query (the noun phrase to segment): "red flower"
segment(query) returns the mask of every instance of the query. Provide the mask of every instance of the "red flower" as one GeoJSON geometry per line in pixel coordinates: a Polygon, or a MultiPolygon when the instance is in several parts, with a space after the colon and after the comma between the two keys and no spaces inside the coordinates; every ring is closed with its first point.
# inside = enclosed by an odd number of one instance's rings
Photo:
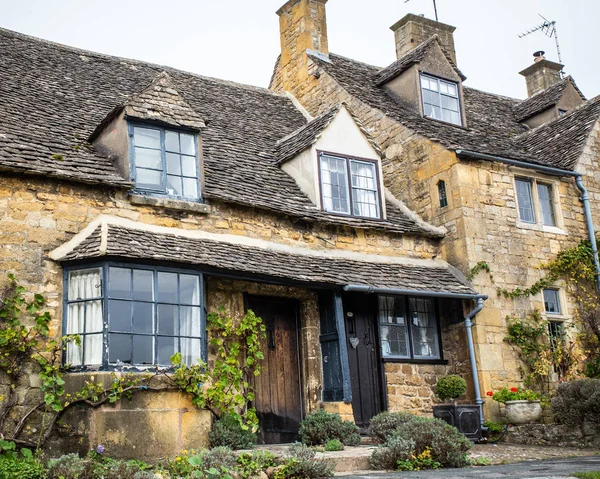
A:
{"type": "Polygon", "coordinates": [[[514,393],[518,392],[518,388],[514,387],[513,387],[509,390],[514,393]]]}
{"type": "Polygon", "coordinates": [[[493,394],[493,391],[489,391],[485,394],[488,396],[493,396],[494,392],[493,394]]]}

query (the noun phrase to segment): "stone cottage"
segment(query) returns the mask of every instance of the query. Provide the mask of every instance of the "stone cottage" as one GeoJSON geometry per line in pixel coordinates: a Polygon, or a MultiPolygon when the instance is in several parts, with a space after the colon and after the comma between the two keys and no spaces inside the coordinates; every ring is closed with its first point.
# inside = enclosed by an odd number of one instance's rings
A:
{"type": "MultiPolygon", "coordinates": [[[[89,380],[111,382],[110,372],[140,374],[156,366],[169,368],[171,355],[178,351],[187,365],[208,357],[206,314],[222,306],[235,317],[250,308],[267,324],[263,368],[253,404],[258,412],[263,442],[280,442],[294,439],[301,418],[321,406],[365,427],[372,416],[385,409],[425,410],[431,405],[436,377],[451,371],[468,376],[475,371],[463,319],[483,298],[461,273],[441,257],[447,252],[446,229],[424,221],[388,187],[389,163],[349,102],[332,104],[314,119],[288,94],[205,77],[147,63],[79,50],[1,29],[0,44],[0,271],[14,273],[27,290],[47,296],[53,335],[80,335],[81,345],[70,342],[63,357],[69,385],[89,380]]],[[[85,450],[101,441],[112,455],[155,457],[206,445],[212,416],[195,408],[186,396],[172,392],[141,393],[113,405],[73,410],[64,417],[66,435],[56,448],[85,450]]],[[[26,408],[40,382],[33,375],[19,384],[18,405],[26,408]]],[[[456,208],[454,192],[449,190],[449,202],[456,208]]],[[[25,433],[35,438],[35,427],[25,433]]]]}
{"type": "MultiPolygon", "coordinates": [[[[392,26],[398,59],[383,69],[328,52],[325,0],[290,0],[278,10],[281,35],[281,50],[269,88],[291,93],[311,115],[317,115],[340,103],[346,104],[383,151],[382,170],[384,187],[429,223],[447,230],[440,242],[440,257],[466,274],[482,262],[489,267],[491,275],[480,273],[472,280],[475,290],[490,295],[473,328],[478,375],[482,391],[517,385],[521,380],[515,353],[503,340],[506,334],[507,316],[522,317],[537,308],[547,320],[551,336],[560,333],[562,323],[569,321],[575,305],[560,282],[532,297],[509,299],[496,295],[497,287],[509,290],[528,287],[541,277],[540,265],[554,258],[559,251],[589,237],[594,245],[596,268],[600,274],[593,230],[598,228],[600,181],[598,162],[600,158],[600,96],[587,101],[571,77],[562,75],[562,65],[545,59],[542,52],[536,52],[534,63],[519,73],[526,79],[528,98],[521,100],[488,93],[466,86],[454,46],[454,27],[410,13],[392,26]]],[[[388,407],[405,407],[405,401],[397,398],[398,389],[388,380],[388,407]]],[[[414,368],[407,354],[403,368],[414,368]]]]}

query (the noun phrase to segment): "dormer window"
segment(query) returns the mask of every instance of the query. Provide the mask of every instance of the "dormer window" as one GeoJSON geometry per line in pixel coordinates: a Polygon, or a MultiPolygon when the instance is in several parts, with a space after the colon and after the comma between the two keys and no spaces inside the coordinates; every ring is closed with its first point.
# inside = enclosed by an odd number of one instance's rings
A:
{"type": "Polygon", "coordinates": [[[381,200],[378,185],[377,165],[375,161],[320,152],[319,154],[321,197],[323,210],[329,212],[363,217],[376,218],[381,218],[381,200]]]}
{"type": "Polygon", "coordinates": [[[462,125],[458,89],[457,83],[448,81],[425,74],[421,74],[421,89],[423,104],[423,113],[426,117],[439,120],[457,125],[462,125]]]}
{"type": "Polygon", "coordinates": [[[167,129],[153,125],[137,124],[131,126],[130,131],[132,142],[132,178],[135,182],[135,187],[137,191],[175,197],[183,199],[194,200],[199,199],[199,174],[196,135],[176,130],[167,129]]]}

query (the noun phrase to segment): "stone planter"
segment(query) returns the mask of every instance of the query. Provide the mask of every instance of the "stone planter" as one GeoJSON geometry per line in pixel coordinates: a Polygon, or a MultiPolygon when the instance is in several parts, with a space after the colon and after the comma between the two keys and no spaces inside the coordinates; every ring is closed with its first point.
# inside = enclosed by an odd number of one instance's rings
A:
{"type": "Polygon", "coordinates": [[[542,409],[539,401],[516,400],[514,401],[508,401],[505,403],[507,420],[509,424],[517,425],[528,424],[539,421],[542,416],[542,409]]]}
{"type": "Polygon", "coordinates": [[[480,424],[480,410],[481,406],[477,405],[449,404],[433,406],[433,416],[442,420],[455,427],[469,439],[473,441],[478,441],[482,435],[480,424]]]}

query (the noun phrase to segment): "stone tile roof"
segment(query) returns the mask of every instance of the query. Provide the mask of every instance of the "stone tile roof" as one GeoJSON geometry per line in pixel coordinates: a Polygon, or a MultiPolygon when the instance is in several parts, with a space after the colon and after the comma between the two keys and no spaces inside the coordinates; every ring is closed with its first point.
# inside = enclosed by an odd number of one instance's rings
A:
{"type": "Polygon", "coordinates": [[[556,105],[559,101],[568,85],[571,84],[581,96],[584,101],[586,100],[581,91],[579,90],[571,76],[567,77],[548,88],[539,92],[515,105],[514,109],[515,119],[520,122],[525,120],[547,109],[556,105]]]}
{"type": "Polygon", "coordinates": [[[387,205],[388,217],[386,221],[334,216],[320,211],[300,189],[293,179],[276,165],[273,151],[278,140],[306,125],[306,120],[288,97],[268,90],[200,76],[166,67],[84,51],[0,29],[0,165],[0,169],[64,178],[75,181],[125,187],[132,186],[128,180],[121,177],[111,161],[95,152],[86,142],[109,114],[133,99],[132,109],[139,114],[150,114],[148,107],[164,89],[160,84],[170,78],[168,88],[174,91],[196,116],[191,117],[198,127],[202,119],[207,125],[202,130],[206,198],[249,206],[312,221],[397,232],[432,235],[431,231],[393,205],[387,205]]]}
{"type": "MultiPolygon", "coordinates": [[[[421,62],[434,44],[439,44],[439,39],[437,35],[434,35],[398,60],[387,67],[379,71],[372,77],[376,85],[380,86],[388,82],[399,75],[411,66],[421,62]]],[[[446,58],[456,72],[463,81],[467,79],[460,70],[459,70],[448,55],[442,50],[446,58]]]]}
{"type": "Polygon", "coordinates": [[[474,290],[460,273],[443,261],[423,260],[401,260],[397,258],[360,254],[310,250],[306,248],[297,248],[259,240],[250,241],[231,235],[213,234],[197,231],[183,231],[172,228],[152,226],[121,219],[101,218],[88,226],[87,230],[50,254],[51,258],[57,261],[65,262],[106,257],[161,261],[202,266],[209,272],[236,272],[268,278],[304,283],[340,286],[355,284],[376,287],[396,288],[423,291],[430,290],[451,293],[474,294],[474,290]]]}
{"type": "Polygon", "coordinates": [[[331,123],[341,108],[345,108],[352,117],[367,140],[378,154],[383,157],[383,153],[380,148],[368,132],[365,130],[360,121],[350,110],[345,104],[334,105],[334,106],[312,120],[304,126],[277,142],[274,152],[277,164],[281,164],[291,159],[309,147],[316,142],[321,134],[331,123]]]}
{"type": "Polygon", "coordinates": [[[417,112],[402,104],[375,83],[372,79],[381,69],[374,66],[329,53],[329,63],[314,56],[310,56],[324,71],[335,79],[343,88],[360,101],[379,110],[413,131],[441,144],[450,150],[463,149],[559,168],[573,169],[575,165],[572,156],[582,151],[593,123],[599,118],[594,99],[589,101],[578,109],[579,113],[566,115],[543,126],[547,132],[554,131],[558,136],[546,135],[543,148],[539,145],[542,141],[533,138],[542,127],[530,131],[527,126],[518,122],[514,112],[519,100],[485,92],[463,86],[463,91],[467,125],[462,127],[424,118],[417,112]],[[568,159],[557,152],[572,151],[568,159]]]}

